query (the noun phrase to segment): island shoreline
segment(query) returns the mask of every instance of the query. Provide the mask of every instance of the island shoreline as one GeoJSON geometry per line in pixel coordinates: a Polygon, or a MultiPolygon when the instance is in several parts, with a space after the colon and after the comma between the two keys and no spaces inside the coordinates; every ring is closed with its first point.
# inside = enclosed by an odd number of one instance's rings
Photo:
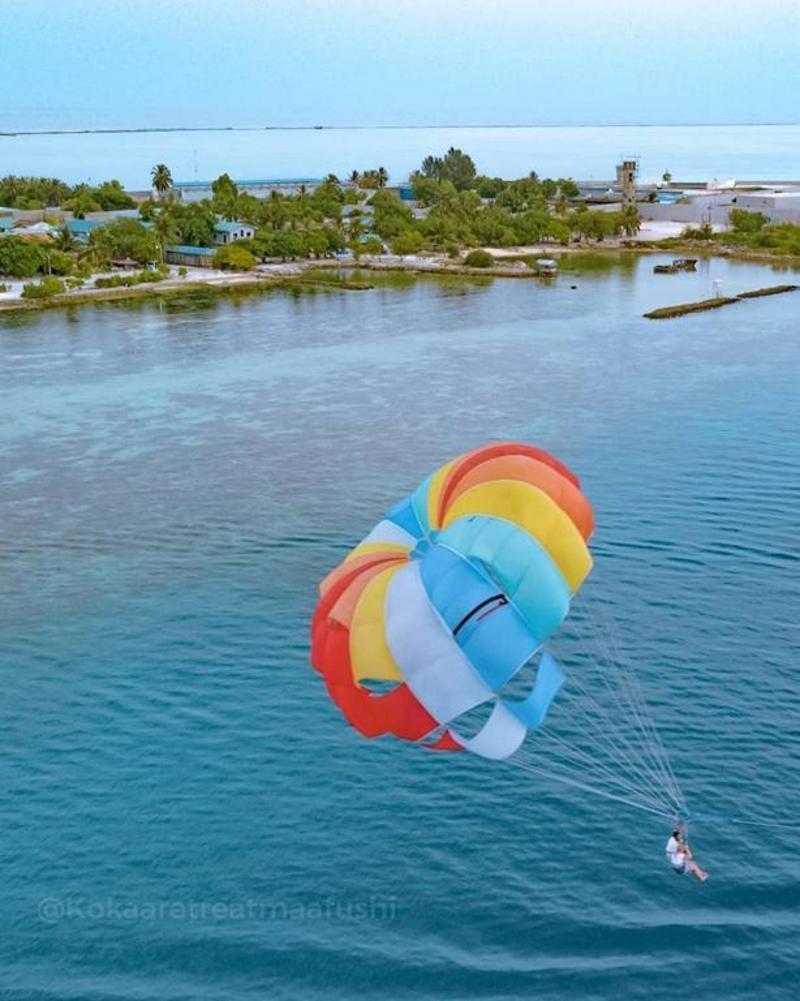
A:
{"type": "MultiPolygon", "coordinates": [[[[470,267],[441,256],[410,260],[390,256],[349,261],[335,260],[306,260],[276,265],[264,265],[250,272],[231,272],[228,276],[169,278],[155,284],[100,289],[90,288],[77,289],[41,299],[25,299],[18,297],[0,300],[0,313],[37,311],[55,308],[69,308],[96,303],[171,299],[189,293],[205,291],[224,295],[244,291],[266,291],[279,288],[336,291],[361,291],[374,286],[344,277],[339,281],[314,279],[313,272],[367,271],[408,274],[417,276],[522,279],[548,284],[554,279],[541,277],[533,269],[513,266],[532,254],[544,252],[543,248],[530,248],[530,254],[497,255],[498,266],[484,268],[470,267]]],[[[683,241],[666,248],[657,244],[626,244],[599,246],[565,247],[558,251],[559,255],[609,257],[623,253],[647,255],[678,251],[690,251],[708,259],[715,257],[769,264],[781,264],[787,271],[800,270],[800,258],[728,248],[713,249],[693,241],[683,241]]]]}

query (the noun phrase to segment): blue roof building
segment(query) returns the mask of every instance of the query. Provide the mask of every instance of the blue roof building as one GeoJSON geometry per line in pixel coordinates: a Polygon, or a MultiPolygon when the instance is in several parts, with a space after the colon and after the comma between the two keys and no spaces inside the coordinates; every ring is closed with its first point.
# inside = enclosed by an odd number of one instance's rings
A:
{"type": "Polygon", "coordinates": [[[0,234],[10,233],[14,230],[15,220],[13,215],[2,215],[0,218],[0,234]]]}
{"type": "Polygon", "coordinates": [[[246,223],[237,221],[222,221],[216,223],[214,227],[214,234],[215,243],[221,245],[225,245],[241,239],[248,239],[253,237],[255,233],[255,228],[246,223]]]}
{"type": "Polygon", "coordinates": [[[211,267],[216,248],[212,247],[203,247],[188,245],[172,245],[165,248],[165,259],[168,264],[199,267],[211,267]]]}
{"type": "Polygon", "coordinates": [[[88,243],[91,232],[106,225],[106,221],[102,220],[76,219],[71,219],[66,222],[66,226],[69,231],[79,242],[88,243]]]}

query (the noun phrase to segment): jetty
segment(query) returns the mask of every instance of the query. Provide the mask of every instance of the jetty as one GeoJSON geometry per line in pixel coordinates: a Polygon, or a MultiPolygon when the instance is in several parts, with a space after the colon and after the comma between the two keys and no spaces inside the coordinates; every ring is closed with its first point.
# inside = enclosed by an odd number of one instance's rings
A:
{"type": "Polygon", "coordinates": [[[719,296],[699,301],[658,308],[642,315],[647,319],[667,319],[692,313],[715,309],[743,300],[779,294],[797,290],[799,286],[792,284],[787,284],[758,289],[744,292],[732,297],[719,296]]]}

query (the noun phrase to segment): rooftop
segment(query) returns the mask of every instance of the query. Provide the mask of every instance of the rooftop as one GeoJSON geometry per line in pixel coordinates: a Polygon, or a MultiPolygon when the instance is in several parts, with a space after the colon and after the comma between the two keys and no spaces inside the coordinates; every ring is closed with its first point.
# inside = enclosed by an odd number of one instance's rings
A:
{"type": "MultiPolygon", "coordinates": [[[[314,184],[323,183],[321,178],[302,177],[298,178],[280,178],[233,180],[236,185],[242,187],[314,184]]],[[[209,180],[193,180],[191,181],[178,181],[173,183],[173,187],[189,189],[196,188],[211,188],[213,181],[209,180]]]]}
{"type": "Polygon", "coordinates": [[[190,245],[171,245],[165,248],[167,252],[173,252],[188,255],[213,257],[218,248],[194,246],[190,245]]]}
{"type": "Polygon", "coordinates": [[[67,228],[74,234],[84,234],[89,233],[98,228],[102,227],[107,224],[105,220],[79,219],[69,219],[66,224],[67,228]]]}
{"type": "Polygon", "coordinates": [[[220,221],[214,224],[215,231],[222,232],[234,232],[242,228],[254,229],[254,227],[247,223],[239,221],[220,221]]]}

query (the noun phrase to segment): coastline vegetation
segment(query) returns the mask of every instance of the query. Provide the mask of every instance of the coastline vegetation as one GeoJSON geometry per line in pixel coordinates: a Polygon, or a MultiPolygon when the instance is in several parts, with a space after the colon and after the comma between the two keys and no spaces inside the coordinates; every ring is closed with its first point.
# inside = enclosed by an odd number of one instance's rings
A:
{"type": "MultiPolygon", "coordinates": [[[[572,241],[602,242],[604,238],[635,234],[640,226],[638,212],[633,205],[616,212],[591,210],[579,198],[578,188],[571,179],[539,179],[536,173],[511,181],[478,174],[473,160],[463,151],[451,148],[443,156],[427,156],[409,182],[416,208],[387,188],[388,174],[383,167],[352,172],[344,184],[332,173],[311,190],[301,183],[295,193],[274,192],[262,199],[240,190],[227,173],[214,180],[210,199],[184,204],[174,197],[172,176],[167,164],[156,164],[150,172],[154,195],[139,203],[139,227],[134,219],[121,220],[92,232],[89,241],[97,265],[113,257],[129,257],[141,264],[148,259],[163,259],[164,247],[172,243],[202,247],[215,246],[214,229],[219,220],[242,221],[254,228],[254,236],[236,244],[253,256],[227,251],[214,263],[221,268],[246,268],[263,259],[291,260],[332,257],[348,248],[355,257],[388,249],[400,255],[442,251],[454,256],[478,247],[505,248],[542,242],[565,245],[572,241]]],[[[56,179],[7,177],[0,181],[0,203],[15,208],[58,206],[80,218],[91,212],[135,207],[135,202],[116,180],[94,187],[84,184],[72,187],[56,179]]],[[[67,232],[62,231],[61,250],[72,253],[67,232]]]]}
{"type": "MultiPolygon", "coordinates": [[[[139,271],[95,278],[95,289],[116,290],[159,281],[169,273],[165,263],[167,248],[177,245],[215,250],[207,256],[214,269],[246,273],[262,262],[325,261],[349,251],[357,264],[364,255],[391,253],[406,258],[434,253],[444,266],[443,254],[457,267],[512,274],[509,264],[536,262],[530,253],[513,249],[545,245],[601,249],[604,243],[635,236],[642,224],[635,204],[612,209],[590,209],[572,178],[539,178],[535,171],[513,181],[479,174],[469,154],[451,147],[442,156],[427,155],[406,185],[395,191],[387,188],[388,174],[383,167],[352,171],[344,183],[333,173],[311,188],[301,183],[291,192],[274,190],[263,199],[241,190],[227,173],[213,181],[209,198],[187,204],[176,197],[170,168],[162,162],[151,168],[152,195],[138,202],[116,181],[71,186],[55,178],[7,177],[0,179],[0,205],[26,209],[58,206],[80,219],[90,212],[137,208],[139,217],[121,216],[77,237],[65,223],[52,236],[34,239],[11,233],[0,238],[0,276],[40,280],[26,286],[25,298],[36,300],[81,287],[85,281],[117,264],[139,271]],[[250,237],[219,245],[220,222],[244,223],[253,231],[250,237]]],[[[685,230],[680,238],[643,246],[644,250],[703,244],[710,252],[757,253],[777,257],[800,256],[800,226],[770,223],[764,215],[734,209],[729,232],[715,234],[709,226],[685,230]]]]}
{"type": "Polygon", "coordinates": [[[227,246],[213,260],[216,267],[245,269],[260,261],[272,259],[289,260],[332,257],[348,248],[356,258],[389,250],[401,256],[426,252],[447,252],[453,257],[477,247],[505,248],[545,241],[563,245],[582,240],[601,242],[606,237],[633,236],[641,226],[635,205],[613,212],[589,209],[579,198],[578,188],[571,179],[540,179],[534,174],[512,181],[478,175],[471,157],[453,147],[440,157],[427,156],[410,180],[410,192],[416,208],[385,186],[388,178],[385,168],[352,172],[345,185],[332,173],[311,191],[302,183],[294,194],[274,191],[264,200],[240,190],[228,174],[222,174],[212,184],[210,198],[185,205],[171,197],[169,170],[162,163],[153,168],[152,177],[157,196],[139,205],[141,219],[156,226],[160,218],[169,218],[177,243],[203,247],[214,246],[214,226],[219,219],[244,222],[252,227],[255,235],[234,245],[252,255],[233,254],[227,246]]]}
{"type": "Polygon", "coordinates": [[[84,183],[71,186],[56,178],[19,177],[8,175],[0,179],[0,205],[18,210],[32,210],[58,207],[72,212],[75,218],[83,218],[89,212],[136,208],[136,202],[123,188],[119,180],[110,180],[94,186],[84,183]]]}
{"type": "Polygon", "coordinates": [[[687,227],[678,238],[663,241],[661,245],[666,247],[683,245],[688,241],[704,243],[710,247],[720,246],[733,251],[759,251],[782,257],[800,257],[800,225],[789,223],[771,223],[763,213],[746,211],[741,209],[734,209],[729,213],[730,230],[723,232],[715,232],[709,224],[698,227],[687,227]]]}

